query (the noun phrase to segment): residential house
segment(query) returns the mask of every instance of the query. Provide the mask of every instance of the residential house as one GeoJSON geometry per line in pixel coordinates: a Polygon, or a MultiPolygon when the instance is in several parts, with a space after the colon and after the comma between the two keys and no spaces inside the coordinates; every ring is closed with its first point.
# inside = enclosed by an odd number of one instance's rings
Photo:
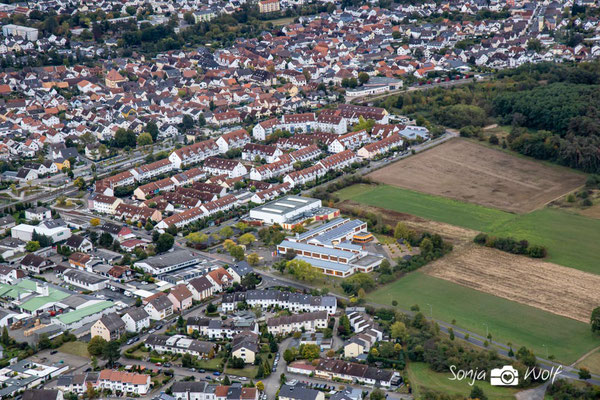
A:
{"type": "Polygon", "coordinates": [[[126,327],[124,322],[118,315],[113,313],[104,315],[92,325],[90,332],[92,338],[99,336],[106,340],[107,342],[117,340],[125,333],[126,327]]]}

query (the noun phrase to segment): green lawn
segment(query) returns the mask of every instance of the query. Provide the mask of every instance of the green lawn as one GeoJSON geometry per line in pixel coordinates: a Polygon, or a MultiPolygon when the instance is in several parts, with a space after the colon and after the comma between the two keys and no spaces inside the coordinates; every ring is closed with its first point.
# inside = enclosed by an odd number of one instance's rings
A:
{"type": "Polygon", "coordinates": [[[432,277],[417,271],[406,276],[369,294],[366,299],[370,302],[389,306],[395,299],[401,309],[408,309],[416,303],[426,315],[430,315],[429,303],[433,306],[433,317],[447,321],[455,319],[458,326],[479,334],[485,337],[487,324],[494,340],[504,343],[512,342],[514,346],[525,345],[539,355],[545,355],[545,344],[548,348],[549,354],[553,354],[561,362],[570,364],[583,354],[600,344],[598,338],[592,335],[588,324],[562,317],[534,308],[471,289],[440,279],[432,277]]]}
{"type": "Polygon", "coordinates": [[[350,200],[360,203],[418,216],[424,218],[480,231],[487,231],[516,217],[516,215],[507,212],[474,204],[462,202],[438,196],[430,195],[386,185],[353,185],[335,193],[342,200],[350,200]]]}
{"type": "Polygon", "coordinates": [[[491,233],[500,236],[512,236],[519,239],[528,239],[530,243],[544,245],[548,250],[548,261],[600,275],[600,264],[598,260],[598,252],[600,240],[600,220],[561,210],[548,208],[544,208],[525,215],[521,215],[491,230],[491,233]]]}
{"type": "Polygon", "coordinates": [[[224,359],[215,357],[216,358],[210,359],[200,359],[196,360],[195,364],[196,368],[200,369],[204,369],[214,371],[223,371],[220,367],[224,359]]]}
{"type": "Polygon", "coordinates": [[[87,350],[87,343],[77,341],[73,342],[69,342],[64,344],[56,350],[61,352],[82,357],[87,358],[91,358],[87,350]]]}
{"type": "MultiPolygon", "coordinates": [[[[466,380],[460,381],[448,379],[454,376],[450,373],[438,373],[433,371],[424,363],[410,363],[407,367],[407,374],[413,389],[414,398],[420,398],[425,388],[449,395],[459,395],[468,397],[473,387],[466,380]]],[[[520,389],[491,386],[488,381],[478,381],[474,384],[482,389],[489,399],[515,399],[515,395],[520,389]]]]}
{"type": "Polygon", "coordinates": [[[600,220],[562,210],[546,208],[523,215],[518,215],[491,208],[385,185],[354,185],[336,193],[341,200],[349,199],[361,203],[384,208],[454,225],[485,232],[500,236],[511,236],[517,239],[527,239],[533,244],[545,245],[548,250],[548,261],[585,271],[600,274],[600,263],[598,263],[598,243],[600,243],[600,220]]]}

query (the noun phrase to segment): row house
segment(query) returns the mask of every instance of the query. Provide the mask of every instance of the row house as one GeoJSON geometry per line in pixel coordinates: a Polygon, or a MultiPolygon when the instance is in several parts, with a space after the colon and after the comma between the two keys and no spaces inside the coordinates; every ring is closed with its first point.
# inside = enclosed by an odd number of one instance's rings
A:
{"type": "Polygon", "coordinates": [[[355,150],[361,147],[364,143],[368,143],[370,141],[370,137],[366,130],[359,130],[359,131],[348,133],[339,137],[329,144],[328,149],[329,153],[340,153],[345,150],[355,150]]]}
{"type": "Polygon", "coordinates": [[[317,164],[301,170],[292,172],[286,175],[283,180],[285,184],[287,183],[292,187],[300,186],[313,181],[325,175],[327,171],[321,164],[317,164]]]}
{"type": "Polygon", "coordinates": [[[353,363],[336,359],[322,359],[316,367],[314,371],[315,377],[331,380],[340,380],[373,386],[380,386],[386,388],[390,388],[392,379],[399,374],[393,371],[380,369],[363,364],[353,363]]]}
{"type": "Polygon", "coordinates": [[[165,201],[173,205],[177,205],[183,208],[188,209],[198,207],[202,204],[202,201],[196,198],[186,196],[179,193],[173,192],[166,192],[161,195],[161,200],[165,201]]]}
{"type": "Polygon", "coordinates": [[[213,175],[226,175],[230,178],[235,178],[243,176],[247,174],[248,172],[245,166],[239,161],[234,160],[230,159],[225,159],[217,157],[208,157],[204,162],[203,167],[207,172],[213,175]]]}
{"type": "Polygon", "coordinates": [[[129,393],[139,395],[146,395],[150,390],[152,384],[150,375],[133,373],[106,369],[101,371],[98,380],[97,387],[115,392],[129,393]]]}
{"type": "Polygon", "coordinates": [[[264,159],[268,163],[272,163],[278,160],[278,159],[283,153],[280,149],[274,146],[251,143],[247,143],[244,147],[242,151],[242,159],[248,161],[255,161],[258,157],[258,161],[264,159]]]}
{"type": "Polygon", "coordinates": [[[206,216],[205,211],[200,207],[195,207],[173,215],[169,217],[165,218],[156,225],[157,228],[164,230],[173,225],[179,228],[183,227],[200,219],[206,216]]]}
{"type": "Polygon", "coordinates": [[[255,334],[259,333],[259,326],[255,321],[247,318],[232,317],[225,320],[217,319],[213,319],[202,317],[189,317],[186,324],[187,333],[191,335],[195,331],[199,332],[200,336],[206,337],[210,339],[230,339],[243,332],[251,332],[255,334]]]}
{"type": "Polygon", "coordinates": [[[112,196],[107,196],[97,192],[93,192],[88,198],[88,209],[99,213],[111,215],[115,213],[116,209],[123,201],[119,198],[112,196]]]}
{"type": "Polygon", "coordinates": [[[287,138],[280,138],[276,143],[276,147],[277,147],[283,150],[298,149],[304,148],[312,145],[317,142],[317,138],[311,135],[297,135],[287,138]]]}
{"type": "Polygon", "coordinates": [[[273,307],[277,307],[288,310],[294,313],[301,312],[308,312],[325,311],[330,315],[336,314],[337,306],[337,299],[333,296],[313,296],[308,294],[287,292],[274,289],[268,289],[266,290],[251,290],[244,292],[237,292],[224,294],[222,300],[222,310],[225,312],[233,312],[237,307],[238,303],[246,303],[251,307],[260,307],[264,309],[273,307]]]}
{"type": "Polygon", "coordinates": [[[350,104],[340,104],[336,109],[323,111],[322,113],[331,113],[342,117],[352,124],[358,123],[361,117],[365,120],[371,119],[380,124],[387,124],[389,120],[389,113],[384,108],[376,107],[362,106],[350,104]]]}
{"type": "Polygon", "coordinates": [[[277,185],[261,191],[256,192],[252,197],[251,201],[256,204],[262,204],[268,201],[270,201],[286,193],[291,189],[291,185],[285,181],[284,183],[277,185]]]}
{"type": "Polygon", "coordinates": [[[241,123],[241,115],[236,109],[231,111],[223,112],[219,113],[215,113],[208,121],[210,123],[220,127],[222,126],[238,124],[241,123]]]}
{"type": "Polygon", "coordinates": [[[122,203],[116,208],[114,215],[118,218],[135,222],[138,221],[146,221],[151,220],[155,222],[160,222],[162,219],[162,214],[159,210],[148,207],[140,207],[133,205],[122,203]]]}
{"type": "Polygon", "coordinates": [[[373,143],[368,144],[361,148],[357,151],[357,155],[362,159],[371,159],[377,156],[377,155],[384,154],[393,149],[402,146],[403,142],[402,137],[396,134],[394,134],[385,138],[373,143]]]}
{"type": "Polygon", "coordinates": [[[115,175],[105,178],[95,183],[97,189],[98,186],[107,187],[113,189],[117,187],[131,185],[135,184],[135,179],[133,174],[129,171],[125,171],[115,175]]]}
{"type": "Polygon", "coordinates": [[[250,179],[257,181],[269,180],[293,170],[293,163],[289,160],[285,159],[281,159],[275,162],[252,168],[250,172],[250,179]]]}
{"type": "Polygon", "coordinates": [[[136,181],[148,180],[160,175],[165,174],[173,170],[174,166],[168,159],[162,159],[149,164],[134,168],[130,170],[134,177],[136,181]]]}
{"type": "Polygon", "coordinates": [[[216,144],[217,144],[221,153],[225,153],[229,150],[238,148],[242,148],[248,143],[250,143],[250,137],[245,129],[239,129],[224,134],[216,140],[216,144]]]}
{"type": "Polygon", "coordinates": [[[173,181],[177,186],[181,186],[191,184],[198,181],[203,180],[207,177],[207,173],[203,169],[195,167],[177,174],[171,177],[173,181]]]}
{"type": "Polygon", "coordinates": [[[140,186],[134,190],[134,198],[141,200],[145,200],[150,196],[157,194],[162,191],[169,191],[175,189],[175,184],[171,178],[165,178],[155,182],[151,182],[147,184],[140,186]]]}
{"type": "Polygon", "coordinates": [[[213,139],[207,140],[183,147],[174,151],[169,157],[169,159],[175,168],[179,169],[183,166],[199,163],[209,157],[219,155],[220,151],[219,147],[213,139]]]}
{"type": "Polygon", "coordinates": [[[171,336],[150,334],[144,343],[147,348],[160,354],[166,353],[181,354],[189,354],[201,358],[208,358],[214,356],[214,355],[218,349],[218,344],[192,339],[183,335],[175,335],[171,336]]]}
{"type": "Polygon", "coordinates": [[[327,329],[328,315],[326,311],[319,311],[317,312],[312,312],[272,318],[267,319],[267,328],[269,333],[273,335],[288,335],[297,331],[308,332],[314,332],[318,329],[327,329]]]}
{"type": "Polygon", "coordinates": [[[315,128],[320,131],[333,133],[339,135],[345,134],[347,131],[347,123],[346,119],[339,115],[323,114],[323,113],[318,116],[316,121],[315,128]]]}
{"type": "Polygon", "coordinates": [[[279,120],[277,118],[273,118],[268,120],[260,122],[254,126],[252,131],[252,135],[255,139],[259,141],[263,141],[276,130],[279,124],[279,120]]]}
{"type": "Polygon", "coordinates": [[[175,382],[172,386],[172,396],[177,400],[259,400],[259,391],[254,387],[242,387],[240,383],[235,383],[230,386],[223,386],[201,381],[197,382],[191,381],[175,382]]]}
{"type": "Polygon", "coordinates": [[[227,190],[226,188],[220,185],[212,183],[202,182],[195,182],[192,186],[193,189],[203,192],[206,192],[214,194],[220,197],[224,196],[226,194],[227,190]]]}
{"type": "Polygon", "coordinates": [[[237,206],[239,200],[235,196],[231,195],[227,195],[211,202],[203,204],[200,208],[208,216],[212,215],[218,212],[224,212],[229,210],[237,206]]]}
{"type": "Polygon", "coordinates": [[[304,147],[303,147],[288,154],[294,162],[304,162],[312,160],[320,156],[322,152],[316,144],[314,144],[304,147]]]}
{"type": "Polygon", "coordinates": [[[302,114],[287,114],[282,116],[281,121],[277,126],[277,129],[285,130],[293,133],[296,132],[309,132],[313,130],[316,122],[316,118],[314,113],[306,113],[302,114]]]}
{"type": "Polygon", "coordinates": [[[339,153],[331,155],[319,161],[317,165],[321,165],[326,171],[333,170],[340,170],[344,168],[349,166],[358,160],[358,158],[355,153],[350,150],[346,150],[339,153]]]}

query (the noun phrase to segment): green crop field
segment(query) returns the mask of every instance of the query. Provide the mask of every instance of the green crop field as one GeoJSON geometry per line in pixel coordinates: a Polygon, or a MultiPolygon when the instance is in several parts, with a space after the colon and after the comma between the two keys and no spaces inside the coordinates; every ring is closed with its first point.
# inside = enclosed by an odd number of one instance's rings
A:
{"type": "Polygon", "coordinates": [[[335,193],[342,200],[349,200],[398,212],[411,214],[424,218],[459,226],[480,231],[488,231],[494,227],[515,218],[515,215],[507,212],[474,204],[459,201],[438,196],[431,195],[387,185],[353,185],[335,193]]]}
{"type": "Polygon", "coordinates": [[[600,243],[600,220],[561,210],[547,208],[534,211],[528,214],[518,215],[491,208],[426,194],[386,185],[354,185],[335,193],[342,200],[347,200],[418,216],[424,218],[493,234],[499,236],[509,236],[519,239],[527,239],[532,243],[546,246],[548,250],[547,261],[589,272],[600,274],[600,265],[597,261],[598,257],[598,243],[600,243]]]}
{"type": "Polygon", "coordinates": [[[600,220],[590,218],[577,214],[555,209],[545,208],[520,216],[492,229],[490,233],[500,236],[510,236],[520,239],[527,239],[532,243],[546,246],[548,250],[548,261],[585,271],[593,273],[600,274],[600,263],[598,263],[598,252],[600,240],[600,220]]]}
{"type": "Polygon", "coordinates": [[[486,323],[495,341],[502,343],[513,343],[514,347],[523,345],[533,350],[536,354],[545,356],[546,346],[549,354],[553,355],[561,362],[570,364],[580,356],[598,345],[598,338],[593,336],[587,324],[471,289],[440,279],[432,277],[417,271],[406,276],[369,294],[366,301],[378,304],[390,306],[393,300],[398,301],[398,307],[406,310],[417,303],[424,313],[429,317],[431,304],[434,318],[449,321],[455,319],[458,326],[483,336],[486,334],[486,323]]]}
{"type": "MultiPolygon", "coordinates": [[[[454,376],[450,373],[438,373],[433,371],[424,363],[410,363],[407,367],[407,374],[413,389],[415,398],[420,398],[425,388],[441,393],[452,395],[459,395],[468,397],[473,387],[469,384],[467,380],[458,381],[448,379],[454,376]]],[[[481,388],[485,394],[490,399],[515,399],[515,394],[521,389],[491,386],[488,381],[476,381],[475,385],[481,388]]]]}

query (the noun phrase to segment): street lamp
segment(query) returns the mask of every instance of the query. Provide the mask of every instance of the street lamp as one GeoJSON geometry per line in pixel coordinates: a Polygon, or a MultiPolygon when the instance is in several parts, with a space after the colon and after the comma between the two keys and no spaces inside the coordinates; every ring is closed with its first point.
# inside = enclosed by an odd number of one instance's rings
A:
{"type": "Polygon", "coordinates": [[[483,324],[486,328],[486,340],[489,335],[489,328],[487,323],[483,323],[483,324]]]}
{"type": "Polygon", "coordinates": [[[427,304],[430,308],[430,314],[432,320],[433,318],[433,311],[432,306],[431,304],[427,304]]]}

